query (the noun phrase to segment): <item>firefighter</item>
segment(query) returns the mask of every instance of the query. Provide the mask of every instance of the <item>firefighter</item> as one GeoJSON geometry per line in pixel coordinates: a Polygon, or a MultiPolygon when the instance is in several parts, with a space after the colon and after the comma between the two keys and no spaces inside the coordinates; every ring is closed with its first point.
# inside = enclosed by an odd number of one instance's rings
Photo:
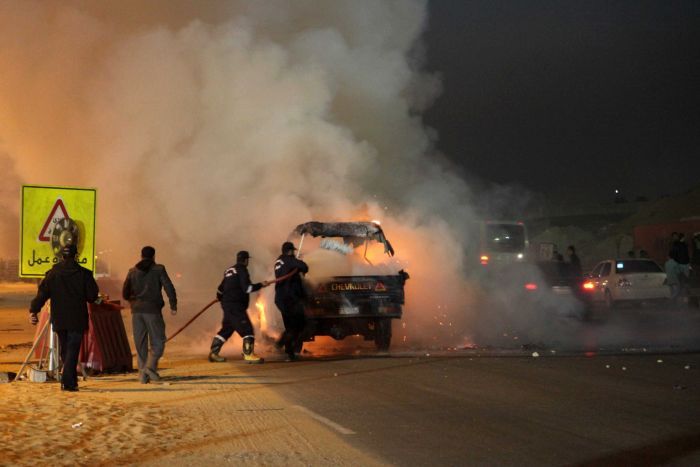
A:
{"type": "Polygon", "coordinates": [[[223,279],[217,290],[217,298],[221,303],[223,314],[222,328],[213,339],[209,356],[209,362],[224,362],[225,358],[220,356],[219,353],[224,343],[236,332],[243,338],[243,358],[248,363],[263,363],[264,360],[254,353],[254,331],[247,312],[249,304],[249,294],[269,285],[269,280],[258,283],[251,282],[247,267],[249,263],[250,256],[247,251],[241,251],[237,253],[236,264],[225,271],[223,279]]]}
{"type": "Polygon", "coordinates": [[[282,315],[285,331],[275,345],[278,349],[284,347],[289,361],[296,360],[295,349],[299,344],[306,323],[303,306],[305,295],[301,280],[301,274],[308,274],[308,267],[306,263],[294,256],[295,247],[290,241],[282,244],[282,253],[275,262],[274,268],[276,277],[279,281],[275,284],[275,303],[282,315]],[[287,276],[283,281],[278,279],[287,276]]]}

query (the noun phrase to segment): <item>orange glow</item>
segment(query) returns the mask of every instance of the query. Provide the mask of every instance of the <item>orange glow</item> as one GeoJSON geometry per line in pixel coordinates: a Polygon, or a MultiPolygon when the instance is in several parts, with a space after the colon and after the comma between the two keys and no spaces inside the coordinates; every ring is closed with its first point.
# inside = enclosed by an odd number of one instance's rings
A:
{"type": "Polygon", "coordinates": [[[260,331],[267,331],[267,320],[265,312],[265,302],[263,297],[260,295],[256,301],[255,305],[259,312],[260,326],[260,331]]]}
{"type": "Polygon", "coordinates": [[[390,260],[390,257],[385,253],[383,245],[375,241],[369,241],[368,243],[361,245],[355,249],[355,253],[360,256],[360,261],[364,262],[365,257],[373,265],[378,265],[390,260]]]}
{"type": "Polygon", "coordinates": [[[589,281],[587,281],[583,283],[582,288],[589,291],[594,289],[594,285],[593,282],[589,281]]]}
{"type": "Polygon", "coordinates": [[[537,290],[538,287],[537,284],[533,283],[529,283],[525,284],[525,289],[531,291],[537,290]]]}
{"type": "Polygon", "coordinates": [[[489,256],[485,255],[483,255],[480,257],[480,261],[482,265],[487,265],[489,261],[489,256]]]}

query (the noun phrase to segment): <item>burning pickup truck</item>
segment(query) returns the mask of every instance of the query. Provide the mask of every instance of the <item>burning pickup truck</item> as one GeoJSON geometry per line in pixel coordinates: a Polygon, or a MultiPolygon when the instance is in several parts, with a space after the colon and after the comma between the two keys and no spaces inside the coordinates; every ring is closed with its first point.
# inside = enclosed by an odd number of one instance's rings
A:
{"type": "Polygon", "coordinates": [[[390,263],[395,251],[377,222],[345,222],[333,223],[307,222],[296,227],[292,235],[300,236],[298,253],[300,257],[305,249],[310,250],[304,257],[310,268],[310,274],[305,280],[307,296],[304,308],[307,322],[303,337],[305,341],[313,341],[316,336],[330,336],[339,341],[350,335],[361,335],[367,340],[373,340],[379,350],[388,350],[392,335],[391,319],[401,319],[404,300],[404,285],[409,276],[406,272],[390,263]]]}

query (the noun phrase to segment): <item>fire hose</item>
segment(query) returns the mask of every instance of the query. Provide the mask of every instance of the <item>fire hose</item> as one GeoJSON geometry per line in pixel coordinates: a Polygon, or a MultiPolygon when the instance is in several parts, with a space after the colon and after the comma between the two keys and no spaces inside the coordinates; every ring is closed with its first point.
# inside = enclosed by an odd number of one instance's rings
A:
{"type": "MultiPolygon", "coordinates": [[[[189,320],[188,322],[179,329],[176,332],[166,339],[166,343],[170,341],[186,328],[214,304],[220,300],[215,299],[209,303],[189,320]]],[[[299,270],[295,268],[291,272],[272,281],[270,281],[268,285],[274,283],[278,283],[288,279],[295,275],[299,270]]]]}

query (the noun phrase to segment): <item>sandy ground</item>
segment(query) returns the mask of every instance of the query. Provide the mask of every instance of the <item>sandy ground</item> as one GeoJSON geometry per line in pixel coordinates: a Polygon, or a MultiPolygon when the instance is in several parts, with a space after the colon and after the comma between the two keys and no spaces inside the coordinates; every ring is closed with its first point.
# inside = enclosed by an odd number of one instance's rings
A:
{"type": "MultiPolygon", "coordinates": [[[[339,434],[318,422],[302,409],[279,396],[274,390],[275,381],[255,371],[261,366],[244,365],[239,360],[217,365],[207,362],[201,354],[192,355],[189,349],[173,344],[168,347],[162,365],[163,384],[138,384],[135,373],[92,377],[80,382],[80,393],[63,393],[56,382],[41,383],[19,382],[0,385],[0,465],[31,465],[49,463],[57,465],[166,465],[214,465],[222,463],[260,465],[381,465],[381,461],[352,448],[339,434]]],[[[18,285],[0,284],[0,372],[17,372],[33,340],[35,328],[28,323],[27,307],[36,286],[32,284],[18,285]]],[[[265,365],[283,365],[272,362],[265,365]]]]}

